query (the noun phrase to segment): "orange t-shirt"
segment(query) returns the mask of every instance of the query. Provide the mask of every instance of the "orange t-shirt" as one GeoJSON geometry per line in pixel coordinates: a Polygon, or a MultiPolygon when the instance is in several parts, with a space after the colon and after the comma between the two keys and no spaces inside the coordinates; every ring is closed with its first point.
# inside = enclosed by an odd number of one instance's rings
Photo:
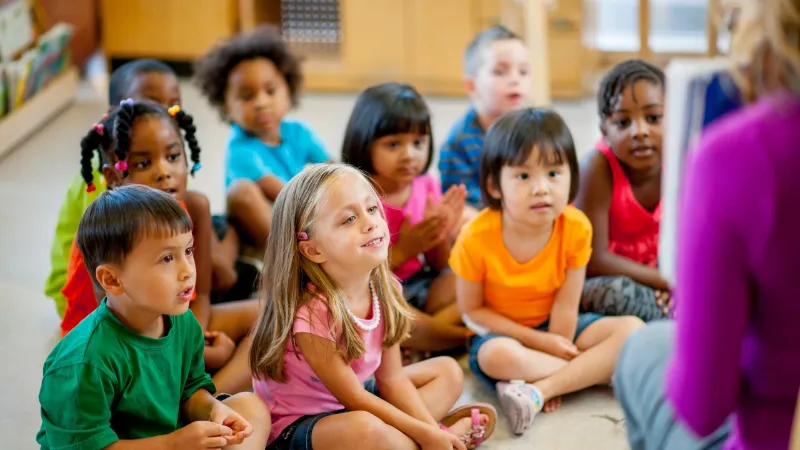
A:
{"type": "Polygon", "coordinates": [[[565,281],[567,269],[583,267],[588,264],[592,251],[591,245],[592,235],[591,223],[584,213],[572,206],[567,206],[564,212],[556,219],[551,238],[541,252],[529,261],[522,263],[517,262],[508,252],[502,238],[502,212],[485,208],[462,232],[452,250],[449,263],[453,271],[463,279],[482,284],[485,306],[521,325],[536,327],[548,319],[557,293],[565,281]]]}
{"type": "MultiPolygon", "coordinates": [[[[93,279],[85,265],[83,256],[77,246],[76,240],[73,240],[67,266],[66,282],[61,291],[66,301],[66,309],[61,323],[62,337],[75,327],[86,317],[97,308],[98,304],[94,291],[93,279]]],[[[192,295],[192,300],[196,299],[196,291],[192,295]]],[[[185,203],[181,201],[181,206],[186,209],[185,203]]]]}

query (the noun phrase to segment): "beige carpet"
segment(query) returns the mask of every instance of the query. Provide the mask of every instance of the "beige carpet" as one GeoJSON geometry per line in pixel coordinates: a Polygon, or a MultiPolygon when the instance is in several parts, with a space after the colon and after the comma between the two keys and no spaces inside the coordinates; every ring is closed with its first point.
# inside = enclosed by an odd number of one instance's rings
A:
{"type": "MultiPolygon", "coordinates": [[[[49,270],[49,251],[58,209],[69,182],[79,169],[79,140],[104,111],[104,100],[85,84],[76,103],[44,127],[32,138],[0,161],[0,294],[2,305],[0,320],[0,384],[3,388],[0,433],[4,438],[2,448],[23,450],[36,448],[34,437],[40,423],[37,398],[42,363],[58,338],[58,320],[53,303],[42,294],[42,284],[49,270]]],[[[561,410],[552,414],[541,414],[528,434],[513,438],[503,418],[496,434],[483,448],[498,450],[528,449],[579,450],[607,450],[626,449],[624,427],[618,420],[623,416],[609,389],[595,389],[567,398],[561,410]]],[[[208,194],[215,212],[223,209],[223,154],[227,137],[227,129],[194,89],[186,83],[182,89],[185,109],[193,114],[198,125],[204,168],[192,182],[193,187],[208,194]]],[[[345,124],[354,100],[354,95],[305,95],[296,114],[317,130],[333,154],[337,156],[345,124]]],[[[598,134],[594,102],[587,101],[556,104],[573,131],[579,150],[589,149],[598,134]]],[[[430,98],[429,102],[434,116],[435,141],[441,142],[452,123],[466,108],[466,100],[430,98]]],[[[467,385],[461,401],[494,401],[493,395],[468,374],[467,385]]]]}

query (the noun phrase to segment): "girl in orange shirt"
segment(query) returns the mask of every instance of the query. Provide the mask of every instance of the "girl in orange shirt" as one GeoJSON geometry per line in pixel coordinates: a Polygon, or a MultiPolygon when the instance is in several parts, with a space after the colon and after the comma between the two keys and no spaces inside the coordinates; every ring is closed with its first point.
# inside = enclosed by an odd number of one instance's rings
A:
{"type": "Polygon", "coordinates": [[[617,356],[627,336],[643,324],[637,317],[604,317],[594,313],[579,314],[579,306],[588,262],[591,256],[592,228],[587,216],[569,204],[575,197],[578,182],[576,156],[572,137],[561,117],[549,110],[529,108],[505,114],[489,129],[485,140],[480,173],[480,184],[485,208],[461,233],[451,253],[450,266],[457,275],[457,300],[465,321],[478,334],[471,339],[470,366],[477,376],[496,388],[502,408],[511,421],[514,433],[521,434],[529,427],[540,410],[553,411],[560,405],[560,396],[594,385],[609,383],[617,356]]]}

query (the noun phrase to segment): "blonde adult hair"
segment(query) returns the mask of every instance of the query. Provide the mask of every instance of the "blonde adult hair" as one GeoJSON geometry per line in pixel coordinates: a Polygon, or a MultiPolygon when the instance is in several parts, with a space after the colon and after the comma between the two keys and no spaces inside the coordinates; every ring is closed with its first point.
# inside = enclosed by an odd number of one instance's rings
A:
{"type": "MultiPolygon", "coordinates": [[[[361,357],[365,351],[365,345],[358,329],[347,310],[345,294],[320,266],[303,256],[299,250],[297,232],[307,232],[311,240],[315,238],[315,224],[321,202],[325,200],[332,185],[347,175],[361,176],[374,192],[372,185],[359,170],[343,164],[319,164],[308,167],[284,186],[274,204],[273,217],[265,260],[262,314],[256,327],[250,354],[250,366],[256,378],[285,382],[283,363],[288,344],[294,348],[293,329],[297,311],[317,294],[309,290],[309,283],[316,287],[317,292],[326,297],[331,319],[331,336],[342,336],[336,344],[340,354],[349,362],[361,357]]],[[[371,278],[375,291],[381,303],[382,321],[384,333],[383,347],[393,346],[408,336],[412,322],[411,311],[403,297],[400,286],[389,268],[388,261],[384,261],[372,271],[371,278]]],[[[328,324],[310,324],[326,330],[328,324]]]]}
{"type": "Polygon", "coordinates": [[[735,72],[737,81],[746,99],[752,100],[778,87],[787,89],[800,96],[800,0],[724,0],[722,5],[735,11],[737,20],[731,38],[731,60],[740,69],[735,72]]]}

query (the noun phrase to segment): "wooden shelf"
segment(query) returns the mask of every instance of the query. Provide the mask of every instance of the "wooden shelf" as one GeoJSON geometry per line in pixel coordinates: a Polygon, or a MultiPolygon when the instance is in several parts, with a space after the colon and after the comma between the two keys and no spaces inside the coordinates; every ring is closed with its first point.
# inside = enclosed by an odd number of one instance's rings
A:
{"type": "Polygon", "coordinates": [[[54,79],[34,97],[30,99],[20,107],[0,119],[0,136],[4,136],[0,141],[0,159],[16,146],[21,143],[43,124],[61,111],[73,101],[78,87],[79,79],[78,70],[72,66],[65,73],[54,79]]]}

